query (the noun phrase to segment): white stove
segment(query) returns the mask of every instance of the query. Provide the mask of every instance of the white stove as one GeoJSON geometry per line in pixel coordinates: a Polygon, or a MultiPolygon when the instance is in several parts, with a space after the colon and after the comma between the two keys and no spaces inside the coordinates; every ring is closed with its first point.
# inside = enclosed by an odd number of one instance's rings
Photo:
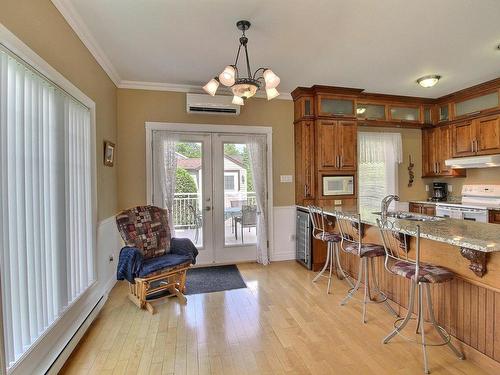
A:
{"type": "Polygon", "coordinates": [[[488,222],[488,209],[496,209],[500,208],[500,185],[464,185],[462,189],[462,199],[461,203],[448,203],[444,202],[436,204],[436,216],[445,217],[482,222],[488,222]]]}

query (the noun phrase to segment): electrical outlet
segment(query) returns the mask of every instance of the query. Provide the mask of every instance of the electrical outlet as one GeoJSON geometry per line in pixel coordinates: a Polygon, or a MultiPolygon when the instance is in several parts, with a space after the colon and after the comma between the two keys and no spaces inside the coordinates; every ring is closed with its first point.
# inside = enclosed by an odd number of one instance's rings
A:
{"type": "Polygon", "coordinates": [[[429,185],[426,184],[425,187],[425,191],[428,192],[429,192],[429,185]]]}
{"type": "Polygon", "coordinates": [[[114,257],[115,256],[111,255],[109,257],[109,262],[113,262],[114,261],[114,257]]]}
{"type": "Polygon", "coordinates": [[[335,200],[334,203],[334,205],[342,205],[342,200],[335,200]]]}
{"type": "Polygon", "coordinates": [[[280,182],[283,183],[290,183],[294,180],[293,179],[292,175],[280,175],[280,182]]]}
{"type": "Polygon", "coordinates": [[[451,192],[449,193],[453,192],[453,186],[450,184],[448,184],[448,192],[451,192]]]}
{"type": "Polygon", "coordinates": [[[295,238],[295,234],[291,234],[293,235],[290,235],[289,240],[293,242],[294,240],[295,242],[296,236],[295,238]]]}

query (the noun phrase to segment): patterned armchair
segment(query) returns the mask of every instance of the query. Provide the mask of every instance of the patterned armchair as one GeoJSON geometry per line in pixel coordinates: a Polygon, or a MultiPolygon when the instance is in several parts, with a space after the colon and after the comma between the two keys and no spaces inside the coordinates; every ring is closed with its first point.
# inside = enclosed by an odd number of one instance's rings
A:
{"type": "Polygon", "coordinates": [[[145,308],[153,314],[155,310],[149,301],[160,296],[177,296],[183,304],[187,301],[184,295],[187,269],[195,262],[198,251],[192,242],[188,239],[171,238],[170,229],[168,223],[168,211],[154,206],[139,206],[120,212],[115,218],[119,232],[125,244],[120,253],[117,274],[117,280],[129,280],[129,297],[140,309],[145,308]]]}

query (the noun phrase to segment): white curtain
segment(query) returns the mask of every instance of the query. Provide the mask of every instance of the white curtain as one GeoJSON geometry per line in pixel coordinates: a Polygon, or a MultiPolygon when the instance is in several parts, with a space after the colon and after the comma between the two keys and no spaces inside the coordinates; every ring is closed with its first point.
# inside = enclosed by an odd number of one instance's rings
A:
{"type": "Polygon", "coordinates": [[[370,210],[379,209],[382,198],[389,194],[397,194],[398,188],[398,165],[403,161],[402,148],[402,139],[400,133],[366,132],[360,132],[358,135],[358,171],[359,175],[364,177],[359,179],[359,199],[360,207],[370,210]]]}
{"type": "Polygon", "coordinates": [[[267,150],[266,136],[253,135],[249,137],[247,144],[249,152],[253,177],[254,188],[256,193],[257,209],[257,262],[264,265],[269,264],[267,225],[267,150]]]}
{"type": "Polygon", "coordinates": [[[159,207],[168,208],[169,224],[172,236],[175,236],[174,225],[173,210],[175,189],[177,160],[175,147],[176,139],[174,134],[169,131],[153,131],[153,204],[159,207]]]}
{"type": "Polygon", "coordinates": [[[91,129],[90,110],[7,51],[0,47],[0,260],[6,365],[11,366],[65,313],[66,308],[82,294],[95,280],[94,248],[93,189],[92,154],[94,150],[91,129]]]}

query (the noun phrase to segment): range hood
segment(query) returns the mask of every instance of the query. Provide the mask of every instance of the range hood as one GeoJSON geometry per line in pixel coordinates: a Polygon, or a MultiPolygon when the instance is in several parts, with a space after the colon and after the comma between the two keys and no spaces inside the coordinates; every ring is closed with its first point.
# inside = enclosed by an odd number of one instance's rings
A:
{"type": "Polygon", "coordinates": [[[494,155],[477,156],[449,159],[445,160],[445,165],[452,168],[456,169],[475,168],[483,168],[500,166],[500,154],[496,154],[494,155]]]}

